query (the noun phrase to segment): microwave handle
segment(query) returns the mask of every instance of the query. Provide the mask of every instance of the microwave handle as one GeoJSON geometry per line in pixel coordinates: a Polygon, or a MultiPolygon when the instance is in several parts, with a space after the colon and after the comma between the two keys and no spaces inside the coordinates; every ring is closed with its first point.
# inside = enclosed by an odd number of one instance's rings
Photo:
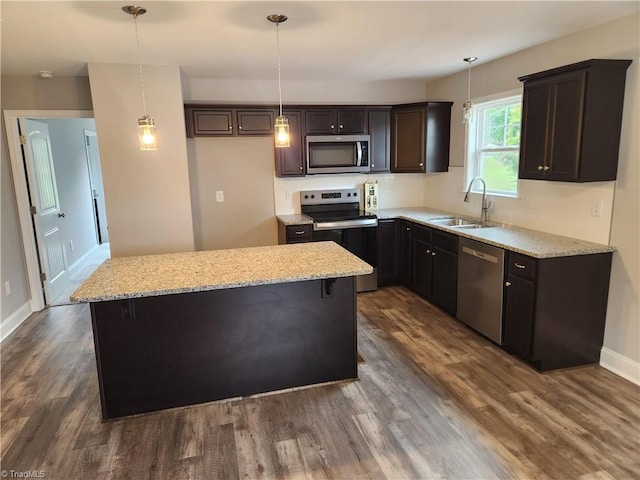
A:
{"type": "Polygon", "coordinates": [[[363,156],[362,145],[360,141],[356,141],[357,157],[357,167],[362,166],[362,160],[363,156]]]}

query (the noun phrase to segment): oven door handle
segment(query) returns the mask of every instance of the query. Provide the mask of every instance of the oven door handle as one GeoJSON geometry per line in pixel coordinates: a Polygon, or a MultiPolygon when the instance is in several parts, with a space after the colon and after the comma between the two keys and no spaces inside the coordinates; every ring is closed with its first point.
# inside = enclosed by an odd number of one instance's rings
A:
{"type": "Polygon", "coordinates": [[[375,227],[379,224],[377,218],[370,219],[349,220],[329,222],[315,222],[313,225],[313,231],[331,230],[340,229],[368,227],[375,227]]]}

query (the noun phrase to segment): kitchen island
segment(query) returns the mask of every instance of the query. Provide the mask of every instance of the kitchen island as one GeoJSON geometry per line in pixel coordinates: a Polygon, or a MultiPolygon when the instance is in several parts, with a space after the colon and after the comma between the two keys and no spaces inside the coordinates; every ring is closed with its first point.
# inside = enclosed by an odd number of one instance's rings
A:
{"type": "Polygon", "coordinates": [[[90,303],[103,417],[109,419],[163,409],[313,384],[357,378],[356,297],[355,276],[370,273],[373,268],[332,241],[303,244],[114,258],[104,262],[70,298],[74,303],[90,303]]]}

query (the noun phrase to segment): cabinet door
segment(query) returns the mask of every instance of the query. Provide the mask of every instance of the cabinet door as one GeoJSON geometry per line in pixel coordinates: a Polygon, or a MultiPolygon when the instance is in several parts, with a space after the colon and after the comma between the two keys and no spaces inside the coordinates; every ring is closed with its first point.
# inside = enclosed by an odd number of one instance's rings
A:
{"type": "Polygon", "coordinates": [[[412,274],[412,287],[417,293],[426,298],[431,298],[432,292],[432,279],[433,257],[433,248],[431,244],[419,239],[413,238],[412,243],[413,269],[412,274]]]}
{"type": "Polygon", "coordinates": [[[413,263],[412,258],[412,222],[402,220],[400,239],[401,243],[400,252],[400,273],[402,281],[406,286],[411,286],[412,282],[412,267],[413,263]]]}
{"type": "Polygon", "coordinates": [[[504,334],[503,336],[504,348],[527,361],[531,360],[535,307],[535,285],[534,281],[525,279],[514,275],[508,275],[505,290],[504,334]]]}
{"type": "Polygon", "coordinates": [[[400,231],[399,226],[400,222],[391,219],[389,220],[379,220],[378,227],[378,285],[381,286],[397,284],[400,277],[399,245],[400,241],[399,236],[400,231]]]}
{"type": "Polygon", "coordinates": [[[425,172],[425,120],[426,110],[423,106],[414,108],[392,109],[392,160],[391,171],[400,173],[425,172]]]}
{"type": "Polygon", "coordinates": [[[434,231],[433,236],[433,278],[432,299],[433,303],[455,316],[457,312],[457,287],[458,237],[449,233],[434,231]]]}
{"type": "Polygon", "coordinates": [[[448,103],[428,104],[426,114],[427,118],[426,133],[426,172],[447,172],[449,165],[450,139],[451,115],[451,110],[452,104],[448,103]]]}
{"type": "Polygon", "coordinates": [[[369,149],[371,162],[371,172],[389,172],[390,168],[391,140],[391,112],[389,108],[386,110],[369,110],[368,117],[370,141],[370,145],[369,149]]]}
{"type": "Polygon", "coordinates": [[[519,179],[544,179],[548,145],[547,141],[549,130],[548,126],[550,109],[550,92],[551,88],[548,82],[529,84],[524,86],[520,153],[519,166],[519,179]]]}
{"type": "Polygon", "coordinates": [[[271,110],[236,110],[237,117],[238,135],[274,135],[274,130],[275,112],[271,110]]]}
{"type": "Polygon", "coordinates": [[[364,109],[345,109],[337,111],[337,134],[363,134],[367,133],[367,117],[364,109]]]}
{"type": "Polygon", "coordinates": [[[276,174],[278,177],[301,176],[305,176],[304,159],[304,154],[302,128],[302,111],[283,110],[283,114],[289,119],[290,133],[290,147],[279,148],[275,148],[276,168],[276,174]]]}
{"type": "Polygon", "coordinates": [[[550,152],[547,162],[548,170],[545,178],[550,180],[567,181],[577,181],[579,174],[580,151],[583,113],[584,109],[584,92],[586,80],[586,72],[582,71],[557,77],[552,88],[552,108],[550,116],[551,122],[550,126],[551,138],[550,152]]]}
{"type": "Polygon", "coordinates": [[[313,135],[331,135],[337,133],[336,126],[337,120],[336,115],[336,111],[332,109],[321,109],[317,110],[305,110],[305,124],[306,134],[313,135]]]}
{"type": "Polygon", "coordinates": [[[192,136],[230,136],[234,134],[233,127],[233,112],[231,109],[227,110],[197,109],[191,109],[192,136]]]}

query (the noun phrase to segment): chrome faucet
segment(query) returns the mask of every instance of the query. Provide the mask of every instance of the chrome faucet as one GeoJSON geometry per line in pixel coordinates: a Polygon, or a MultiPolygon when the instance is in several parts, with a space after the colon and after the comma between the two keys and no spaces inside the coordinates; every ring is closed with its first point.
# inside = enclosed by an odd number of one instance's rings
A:
{"type": "Polygon", "coordinates": [[[480,220],[481,224],[485,224],[488,220],[488,211],[490,204],[486,197],[486,184],[485,180],[481,177],[475,177],[470,181],[463,201],[469,203],[469,196],[473,183],[478,179],[482,184],[483,188],[480,220]]]}

